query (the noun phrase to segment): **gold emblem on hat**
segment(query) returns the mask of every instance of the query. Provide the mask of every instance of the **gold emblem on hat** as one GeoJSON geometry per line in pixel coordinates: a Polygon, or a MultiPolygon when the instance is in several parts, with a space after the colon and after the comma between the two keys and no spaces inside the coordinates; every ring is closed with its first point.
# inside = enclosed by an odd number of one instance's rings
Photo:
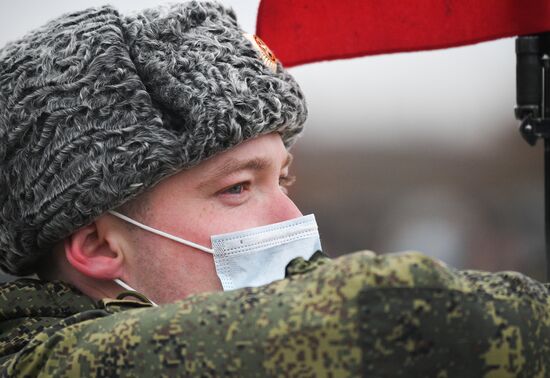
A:
{"type": "Polygon", "coordinates": [[[276,72],[277,66],[278,61],[275,55],[263,41],[258,35],[245,34],[245,37],[250,41],[260,54],[261,59],[272,72],[276,72]]]}

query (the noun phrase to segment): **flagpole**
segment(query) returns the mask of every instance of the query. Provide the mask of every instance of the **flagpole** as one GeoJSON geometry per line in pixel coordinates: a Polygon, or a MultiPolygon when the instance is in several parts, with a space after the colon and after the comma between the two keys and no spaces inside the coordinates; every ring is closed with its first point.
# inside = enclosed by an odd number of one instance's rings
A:
{"type": "Polygon", "coordinates": [[[521,36],[516,39],[516,55],[517,61],[516,70],[517,104],[515,110],[516,118],[522,121],[520,131],[523,137],[530,145],[534,146],[539,137],[544,140],[544,165],[545,237],[546,273],[547,281],[550,281],[550,116],[550,33],[542,33],[537,35],[521,36]]]}
{"type": "Polygon", "coordinates": [[[547,282],[550,281],[550,220],[550,140],[546,139],[544,141],[544,173],[545,177],[544,181],[545,189],[545,233],[546,255],[546,272],[547,282]]]}

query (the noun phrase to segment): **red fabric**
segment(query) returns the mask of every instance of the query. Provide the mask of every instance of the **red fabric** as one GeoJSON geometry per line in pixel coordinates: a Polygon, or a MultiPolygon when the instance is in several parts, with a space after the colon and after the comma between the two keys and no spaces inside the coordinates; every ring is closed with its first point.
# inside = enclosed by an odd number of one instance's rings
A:
{"type": "Polygon", "coordinates": [[[311,62],[386,53],[451,47],[511,36],[541,32],[550,30],[550,0],[261,0],[257,20],[257,33],[287,67],[311,62]]]}

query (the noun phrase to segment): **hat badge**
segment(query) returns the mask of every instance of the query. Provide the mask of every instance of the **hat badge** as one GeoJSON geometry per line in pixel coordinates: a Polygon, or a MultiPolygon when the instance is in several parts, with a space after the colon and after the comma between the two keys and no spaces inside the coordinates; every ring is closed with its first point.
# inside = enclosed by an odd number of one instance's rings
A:
{"type": "Polygon", "coordinates": [[[256,35],[249,34],[245,34],[245,36],[252,44],[259,53],[262,60],[266,65],[272,72],[276,72],[278,60],[273,52],[269,48],[261,38],[256,35]]]}

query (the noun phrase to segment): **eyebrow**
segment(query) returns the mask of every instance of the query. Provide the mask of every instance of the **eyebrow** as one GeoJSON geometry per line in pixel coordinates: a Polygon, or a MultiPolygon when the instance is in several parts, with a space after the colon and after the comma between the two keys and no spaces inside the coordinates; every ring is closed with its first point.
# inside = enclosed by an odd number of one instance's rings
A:
{"type": "MultiPolygon", "coordinates": [[[[224,177],[244,170],[257,171],[263,170],[271,167],[273,163],[271,160],[264,158],[253,158],[245,160],[232,159],[228,161],[220,167],[207,174],[206,176],[197,187],[199,189],[208,185],[209,183],[217,181],[224,177]]],[[[291,165],[293,158],[292,154],[288,152],[285,161],[282,166],[283,169],[291,165]]]]}

